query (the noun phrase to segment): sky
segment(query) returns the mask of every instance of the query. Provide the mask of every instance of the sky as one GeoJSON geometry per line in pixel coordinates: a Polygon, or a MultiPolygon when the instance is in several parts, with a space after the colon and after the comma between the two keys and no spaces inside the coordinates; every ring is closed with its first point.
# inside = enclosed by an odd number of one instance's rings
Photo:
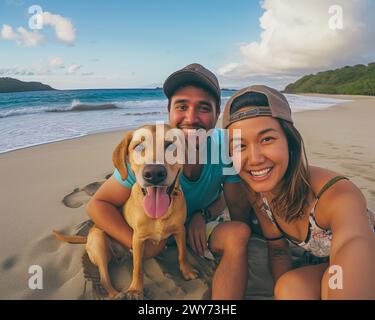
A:
{"type": "Polygon", "coordinates": [[[0,0],[0,77],[11,77],[26,81],[40,81],[58,89],[113,88],[147,88],[161,86],[168,75],[190,63],[201,63],[216,74],[222,87],[239,88],[254,84],[265,84],[280,89],[304,75],[347,65],[375,62],[375,0],[200,0],[108,0],[104,1],[20,0],[0,0]]]}

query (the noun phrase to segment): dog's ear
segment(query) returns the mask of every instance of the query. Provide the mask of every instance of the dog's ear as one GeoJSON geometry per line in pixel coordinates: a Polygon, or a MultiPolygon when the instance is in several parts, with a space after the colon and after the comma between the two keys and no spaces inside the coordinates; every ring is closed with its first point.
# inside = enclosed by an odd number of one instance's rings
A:
{"type": "Polygon", "coordinates": [[[128,147],[133,136],[133,131],[128,131],[125,135],[123,139],[116,147],[113,153],[112,159],[115,167],[119,172],[123,181],[128,177],[128,172],[126,164],[126,160],[128,152],[128,147]]]}

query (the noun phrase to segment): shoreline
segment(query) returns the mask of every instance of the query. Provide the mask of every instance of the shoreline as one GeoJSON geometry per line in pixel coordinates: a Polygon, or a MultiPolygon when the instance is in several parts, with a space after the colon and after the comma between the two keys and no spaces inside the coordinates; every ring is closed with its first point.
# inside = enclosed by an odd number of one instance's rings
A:
{"type": "Polygon", "coordinates": [[[129,126],[129,127],[122,129],[115,129],[108,131],[101,131],[85,134],[80,135],[75,137],[65,138],[63,139],[46,142],[44,142],[15,149],[9,150],[2,152],[0,152],[0,157],[1,159],[1,155],[7,154],[18,151],[41,146],[64,142],[66,141],[70,141],[90,136],[93,136],[107,134],[111,134],[120,132],[124,132],[132,129],[136,127],[134,126],[129,126]]]}
{"type": "MultiPolygon", "coordinates": [[[[52,141],[44,142],[27,146],[22,147],[1,152],[0,153],[0,159],[2,155],[27,149],[41,146],[46,145],[79,139],[84,137],[93,136],[104,134],[110,134],[122,132],[135,128],[137,126],[130,125],[129,127],[125,127],[121,129],[116,128],[116,129],[105,130],[105,129],[90,133],[80,135],[75,137],[65,138],[60,139],[52,141]]],[[[316,94],[292,94],[295,95],[306,96],[328,98],[332,98],[346,100],[349,98],[359,99],[364,97],[371,98],[375,98],[370,96],[364,96],[342,95],[338,95],[316,94]]],[[[326,107],[318,108],[315,110],[311,109],[307,110],[301,110],[295,111],[291,114],[303,113],[306,112],[315,111],[319,111],[337,107],[343,104],[354,101],[352,100],[346,101],[339,103],[326,107]]],[[[222,115],[219,115],[219,122],[222,115]]]]}

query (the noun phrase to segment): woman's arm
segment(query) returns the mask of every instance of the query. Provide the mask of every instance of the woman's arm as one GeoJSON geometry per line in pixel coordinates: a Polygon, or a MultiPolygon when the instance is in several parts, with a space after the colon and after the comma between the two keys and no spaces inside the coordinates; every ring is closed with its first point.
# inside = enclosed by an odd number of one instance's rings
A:
{"type": "Polygon", "coordinates": [[[317,208],[317,212],[325,215],[328,219],[333,235],[330,258],[330,266],[332,273],[327,270],[322,281],[322,297],[328,299],[375,299],[375,237],[370,227],[366,214],[366,201],[360,190],[353,184],[349,181],[341,181],[336,185],[330,189],[323,195],[317,208]],[[342,288],[333,285],[332,278],[342,276],[342,288]]]}

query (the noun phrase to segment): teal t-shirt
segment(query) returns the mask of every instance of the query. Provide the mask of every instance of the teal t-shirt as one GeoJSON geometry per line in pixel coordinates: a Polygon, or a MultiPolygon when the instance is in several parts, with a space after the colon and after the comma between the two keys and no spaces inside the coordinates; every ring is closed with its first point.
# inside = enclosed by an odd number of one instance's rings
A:
{"type": "MultiPolygon", "coordinates": [[[[207,145],[207,163],[203,165],[200,177],[197,181],[189,181],[182,173],[180,176],[180,183],[186,200],[187,208],[187,212],[188,220],[192,213],[204,208],[208,207],[211,203],[217,199],[222,191],[222,187],[223,183],[237,183],[241,181],[240,177],[236,175],[228,156],[222,156],[222,153],[228,154],[228,142],[227,137],[222,130],[216,128],[208,138],[207,145]]],[[[131,188],[135,182],[135,177],[130,168],[130,164],[126,163],[128,170],[128,177],[123,181],[118,170],[115,169],[114,174],[115,178],[123,185],[128,188],[131,188]]]]}

